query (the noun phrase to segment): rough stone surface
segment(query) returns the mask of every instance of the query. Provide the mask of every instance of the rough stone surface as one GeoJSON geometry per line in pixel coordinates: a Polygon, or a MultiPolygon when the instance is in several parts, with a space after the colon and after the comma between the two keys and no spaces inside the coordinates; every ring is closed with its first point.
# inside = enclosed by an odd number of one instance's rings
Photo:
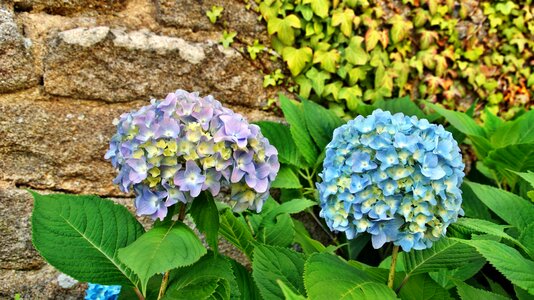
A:
{"type": "Polygon", "coordinates": [[[13,2],[18,9],[25,10],[42,11],[53,14],[67,15],[83,11],[88,11],[95,10],[104,12],[105,11],[116,11],[125,7],[126,0],[13,0],[13,2]]]}
{"type": "Polygon", "coordinates": [[[23,36],[14,19],[12,12],[0,4],[0,93],[3,93],[29,87],[37,84],[37,79],[34,73],[33,61],[30,49],[31,47],[31,41],[23,36]]]}
{"type": "Polygon", "coordinates": [[[6,270],[0,269],[0,299],[13,299],[15,294],[20,294],[22,299],[59,299],[66,300],[83,299],[84,292],[86,288],[86,283],[78,283],[69,288],[65,288],[61,287],[58,277],[62,274],[49,265],[44,265],[42,269],[28,271],[12,270],[6,270]]]}
{"type": "Polygon", "coordinates": [[[225,1],[223,0],[206,0],[202,1],[194,0],[155,0],[157,11],[157,18],[160,23],[167,26],[174,26],[182,28],[188,28],[194,31],[207,31],[214,30],[216,25],[212,24],[205,14],[214,6],[223,7],[223,11],[216,24],[222,24],[230,30],[236,31],[239,35],[252,36],[262,38],[261,33],[265,32],[266,28],[262,23],[258,21],[258,15],[251,10],[247,10],[242,1],[234,0],[225,1]]]}
{"type": "Polygon", "coordinates": [[[61,32],[49,42],[46,56],[44,60],[44,85],[46,92],[55,95],[86,99],[94,99],[112,102],[117,102],[144,99],[151,97],[161,97],[179,88],[213,94],[217,98],[225,102],[250,107],[261,107],[272,94],[265,91],[262,87],[262,77],[258,70],[236,52],[232,50],[225,50],[214,41],[206,41],[202,43],[193,43],[177,37],[160,36],[148,31],[139,31],[127,32],[121,29],[111,29],[107,27],[95,27],[91,28],[78,28],[61,32]]]}
{"type": "Polygon", "coordinates": [[[0,218],[0,240],[3,244],[0,248],[0,269],[6,269],[29,270],[36,269],[42,266],[43,262],[33,247],[31,241],[31,231],[29,223],[33,201],[29,193],[23,190],[17,189],[12,185],[6,182],[0,181],[0,214],[3,218],[0,218]]]}

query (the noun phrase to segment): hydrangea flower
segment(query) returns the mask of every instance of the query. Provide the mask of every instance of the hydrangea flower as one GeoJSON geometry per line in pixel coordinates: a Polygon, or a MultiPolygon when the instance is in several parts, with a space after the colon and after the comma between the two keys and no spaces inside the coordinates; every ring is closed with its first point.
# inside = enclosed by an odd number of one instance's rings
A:
{"type": "Polygon", "coordinates": [[[319,175],[323,182],[317,184],[322,208],[320,213],[331,230],[344,232],[349,240],[364,232],[371,234],[373,247],[378,248],[391,241],[405,251],[425,249],[431,247],[432,243],[444,235],[449,224],[457,220],[458,215],[463,215],[460,185],[464,176],[464,166],[458,145],[451,133],[446,131],[443,126],[431,124],[426,120],[406,116],[401,113],[393,114],[376,109],[369,117],[360,116],[335,130],[332,141],[327,145],[323,171],[319,175]]]}
{"type": "Polygon", "coordinates": [[[119,172],[114,181],[122,191],[127,192],[133,189],[136,195],[135,203],[138,215],[148,215],[155,219],[163,219],[166,215],[169,207],[179,202],[186,203],[191,201],[203,191],[209,191],[214,196],[218,195],[222,187],[229,187],[231,191],[231,202],[235,211],[250,209],[260,210],[267,197],[270,185],[276,176],[280,166],[278,160],[277,151],[261,133],[257,125],[250,124],[240,115],[225,107],[211,96],[201,97],[197,94],[179,90],[170,94],[162,101],[153,100],[150,105],[141,108],[137,111],[123,114],[117,124],[117,133],[112,137],[109,149],[105,156],[119,172]]]}
{"type": "Polygon", "coordinates": [[[114,300],[118,299],[119,293],[120,295],[121,286],[115,285],[111,286],[96,284],[89,283],[86,292],[85,300],[114,300]]]}

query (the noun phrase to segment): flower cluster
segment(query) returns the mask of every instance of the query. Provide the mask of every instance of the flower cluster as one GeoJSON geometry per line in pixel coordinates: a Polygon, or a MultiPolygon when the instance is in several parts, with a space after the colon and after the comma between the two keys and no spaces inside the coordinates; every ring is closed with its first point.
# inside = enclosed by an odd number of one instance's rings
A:
{"type": "Polygon", "coordinates": [[[156,101],[134,112],[123,114],[117,124],[117,133],[113,136],[106,156],[120,172],[113,182],[118,184],[121,190],[127,192],[133,187],[136,197],[135,203],[138,214],[162,219],[167,215],[168,207],[179,202],[186,203],[191,201],[203,191],[209,191],[215,197],[223,187],[229,187],[231,191],[231,201],[235,211],[250,209],[261,210],[263,203],[268,196],[268,190],[279,169],[277,151],[261,133],[258,126],[249,123],[240,115],[225,107],[211,96],[199,97],[198,93],[190,93],[179,90],[170,94],[162,101],[156,101]]]}
{"type": "Polygon", "coordinates": [[[360,116],[335,130],[332,141],[327,145],[323,172],[319,175],[323,181],[317,185],[322,208],[320,215],[324,217],[330,229],[346,233],[347,238],[351,239],[361,233],[367,232],[372,235],[373,248],[378,248],[387,242],[392,242],[406,251],[431,247],[432,243],[444,235],[449,224],[456,221],[459,214],[463,215],[460,185],[464,176],[464,166],[458,145],[450,133],[440,125],[431,124],[426,120],[406,116],[400,113],[393,114],[376,109],[371,115],[365,118],[360,116]]]}
{"type": "Polygon", "coordinates": [[[114,300],[118,299],[119,293],[120,295],[121,286],[116,285],[110,286],[89,283],[86,292],[85,300],[114,300]]]}

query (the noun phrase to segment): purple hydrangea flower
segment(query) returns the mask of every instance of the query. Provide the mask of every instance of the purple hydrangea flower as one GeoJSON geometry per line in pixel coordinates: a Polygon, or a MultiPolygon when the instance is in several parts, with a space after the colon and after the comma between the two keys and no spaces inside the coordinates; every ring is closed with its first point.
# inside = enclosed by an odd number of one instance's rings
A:
{"type": "Polygon", "coordinates": [[[326,155],[323,165],[324,169],[320,175],[322,182],[317,185],[319,191],[322,210],[320,214],[326,221],[330,229],[343,232],[351,239],[364,232],[371,234],[373,247],[378,248],[388,241],[402,247],[404,251],[428,248],[445,233],[449,224],[456,221],[457,217],[463,213],[460,185],[464,176],[462,158],[457,143],[441,125],[430,124],[427,120],[377,110],[365,118],[360,116],[335,130],[332,141],[326,146],[326,155]]]}
{"type": "Polygon", "coordinates": [[[268,190],[280,167],[278,160],[277,151],[261,133],[258,126],[250,124],[240,115],[222,106],[220,102],[210,96],[202,97],[195,93],[180,90],[170,94],[162,101],[154,101],[134,112],[122,114],[117,124],[117,133],[111,138],[110,147],[105,156],[119,172],[114,181],[122,191],[127,192],[133,189],[136,195],[135,203],[138,214],[163,219],[167,214],[169,207],[179,202],[184,203],[190,202],[203,191],[210,191],[214,197],[225,187],[231,188],[233,196],[231,202],[235,210],[253,209],[260,210],[268,195],[268,190]]]}

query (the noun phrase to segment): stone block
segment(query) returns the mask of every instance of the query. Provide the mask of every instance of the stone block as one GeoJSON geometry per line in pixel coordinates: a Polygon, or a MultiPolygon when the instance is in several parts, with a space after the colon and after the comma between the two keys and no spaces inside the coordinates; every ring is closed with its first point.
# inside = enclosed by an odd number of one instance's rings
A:
{"type": "Polygon", "coordinates": [[[23,36],[14,19],[13,13],[6,8],[0,5],[0,93],[5,93],[30,87],[36,85],[38,81],[34,71],[34,64],[31,52],[31,41],[23,36]]]}
{"type": "Polygon", "coordinates": [[[265,104],[267,99],[274,96],[274,90],[266,90],[262,87],[263,76],[248,60],[232,49],[224,49],[215,41],[191,42],[178,37],[163,36],[147,31],[127,31],[120,29],[112,29],[108,27],[94,27],[90,28],[78,28],[61,32],[49,41],[44,61],[44,86],[47,93],[54,95],[76,98],[101,100],[109,102],[121,102],[147,99],[151,97],[163,97],[169,92],[178,89],[200,92],[204,94],[210,93],[223,102],[246,107],[258,108],[265,104]]]}

